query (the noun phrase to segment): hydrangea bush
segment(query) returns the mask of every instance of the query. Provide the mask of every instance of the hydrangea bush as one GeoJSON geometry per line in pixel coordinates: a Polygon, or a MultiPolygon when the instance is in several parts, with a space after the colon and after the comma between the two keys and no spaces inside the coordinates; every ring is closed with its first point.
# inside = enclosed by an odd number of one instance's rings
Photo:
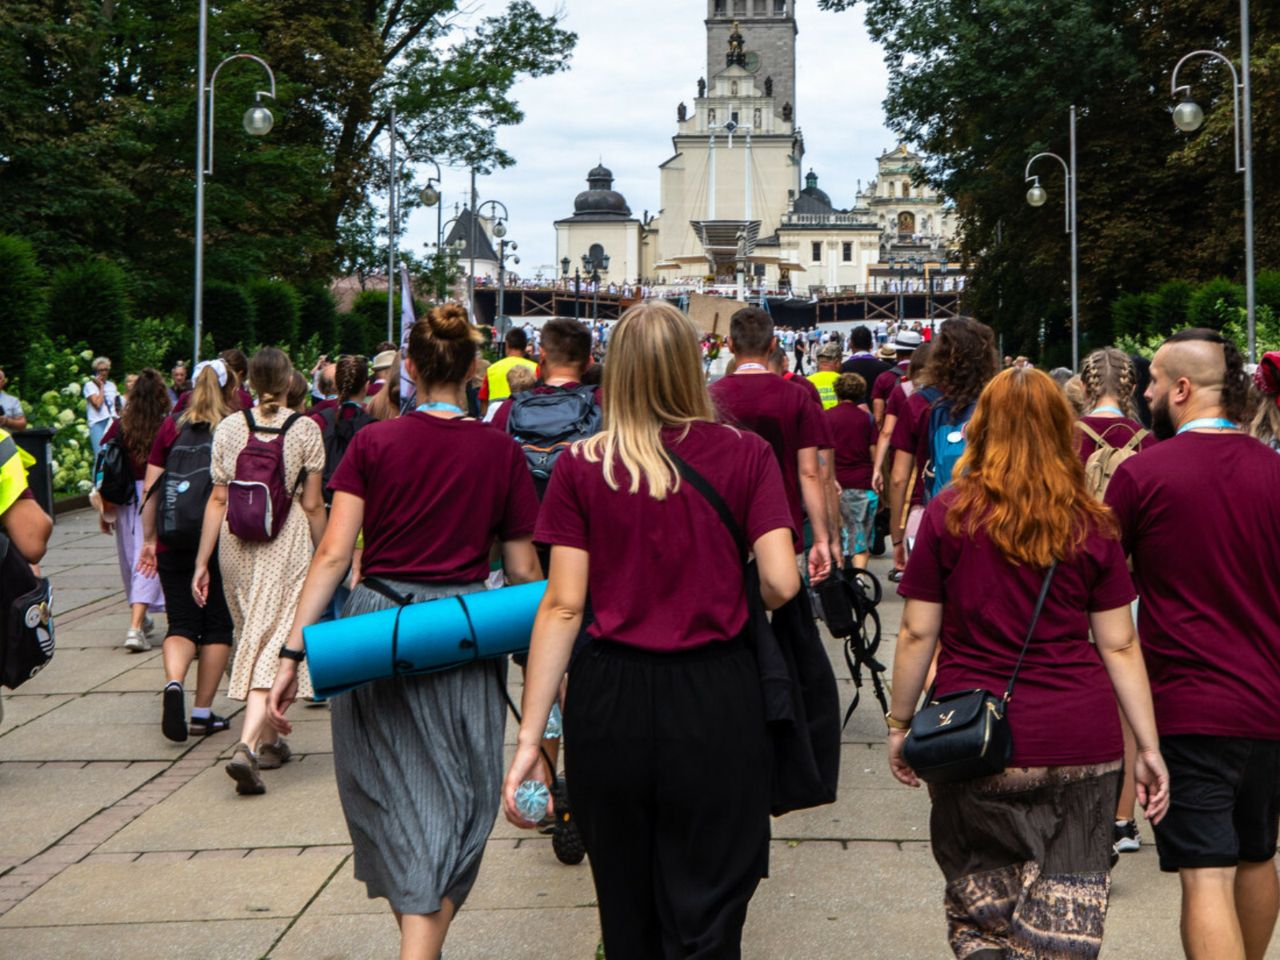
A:
{"type": "Polygon", "coordinates": [[[54,490],[56,494],[86,494],[92,487],[93,460],[82,390],[94,354],[86,349],[57,348],[46,339],[31,345],[26,371],[17,388],[30,426],[54,429],[51,454],[54,490]]]}

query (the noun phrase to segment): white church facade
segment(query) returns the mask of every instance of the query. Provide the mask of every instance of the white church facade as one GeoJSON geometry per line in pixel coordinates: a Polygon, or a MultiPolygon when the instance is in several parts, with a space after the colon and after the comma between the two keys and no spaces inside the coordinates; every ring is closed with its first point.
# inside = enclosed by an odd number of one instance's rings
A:
{"type": "Polygon", "coordinates": [[[675,287],[732,284],[743,274],[751,285],[803,294],[848,291],[878,291],[957,271],[948,252],[955,238],[955,223],[947,204],[932,189],[912,182],[921,158],[900,145],[879,156],[877,174],[846,206],[837,205],[818,185],[817,173],[804,171],[805,137],[797,121],[795,0],[707,0],[708,69],[690,105],[679,104],[672,156],[659,166],[661,207],[655,216],[636,220],[603,165],[588,175],[588,191],[578,195],[573,215],[556,222],[557,256],[575,263],[590,250],[610,254],[609,282],[675,287]]]}

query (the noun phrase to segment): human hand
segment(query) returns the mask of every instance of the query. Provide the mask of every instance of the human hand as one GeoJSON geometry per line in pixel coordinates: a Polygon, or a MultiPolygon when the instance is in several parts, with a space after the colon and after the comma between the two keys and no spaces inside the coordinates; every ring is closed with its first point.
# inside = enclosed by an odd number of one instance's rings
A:
{"type": "Polygon", "coordinates": [[[296,699],[298,687],[297,673],[299,664],[294,660],[281,657],[275,679],[268,695],[267,709],[269,723],[280,735],[291,734],[292,726],[285,716],[288,709],[296,699]]]}
{"type": "Polygon", "coordinates": [[[895,569],[900,572],[904,572],[907,564],[907,557],[905,544],[905,540],[894,543],[894,561],[895,569]]]}
{"type": "Polygon", "coordinates": [[[198,606],[202,607],[206,606],[210,579],[207,566],[197,564],[192,581],[192,591],[193,597],[198,606]]]}
{"type": "MultiPolygon", "coordinates": [[[[503,811],[508,821],[518,828],[529,829],[536,827],[536,823],[526,820],[516,808],[515,799],[516,791],[523,782],[531,780],[543,783],[550,790],[546,769],[541,757],[540,744],[531,742],[523,742],[518,747],[504,782],[503,789],[503,811]]],[[[548,815],[554,814],[554,796],[548,801],[548,815]]]]}
{"type": "Polygon", "coordinates": [[[890,768],[893,775],[898,781],[910,787],[917,788],[922,784],[919,779],[903,757],[903,746],[905,742],[907,732],[902,730],[889,730],[887,740],[890,768]]]}
{"type": "Polygon", "coordinates": [[[1158,749],[1139,749],[1134,768],[1137,798],[1143,808],[1146,818],[1153,824],[1159,823],[1167,813],[1169,802],[1169,774],[1164,761],[1158,749]]]}
{"type": "Polygon", "coordinates": [[[879,497],[883,497],[884,493],[884,479],[881,471],[878,467],[873,469],[872,478],[872,489],[879,497]]]}
{"type": "Polygon", "coordinates": [[[140,551],[136,566],[136,571],[149,578],[153,578],[157,575],[156,545],[154,541],[144,541],[140,551]]]}
{"type": "Polygon", "coordinates": [[[816,585],[824,581],[830,575],[832,568],[832,561],[830,547],[826,540],[815,541],[808,554],[808,568],[810,585],[816,585]]]}

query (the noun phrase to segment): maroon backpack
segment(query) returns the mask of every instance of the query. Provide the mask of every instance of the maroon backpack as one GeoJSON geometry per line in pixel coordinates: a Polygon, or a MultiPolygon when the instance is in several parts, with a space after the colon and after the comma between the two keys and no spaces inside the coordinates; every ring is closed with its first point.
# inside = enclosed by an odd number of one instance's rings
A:
{"type": "Polygon", "coordinates": [[[248,441],[237,457],[234,479],[228,485],[227,523],[231,533],[243,540],[261,542],[270,541],[276,537],[287,520],[294,493],[304,478],[302,472],[291,488],[285,475],[284,442],[287,431],[303,415],[294,413],[278,428],[257,426],[250,410],[243,410],[249,429],[248,441]],[[256,438],[255,433],[277,434],[278,438],[267,442],[256,438]]]}

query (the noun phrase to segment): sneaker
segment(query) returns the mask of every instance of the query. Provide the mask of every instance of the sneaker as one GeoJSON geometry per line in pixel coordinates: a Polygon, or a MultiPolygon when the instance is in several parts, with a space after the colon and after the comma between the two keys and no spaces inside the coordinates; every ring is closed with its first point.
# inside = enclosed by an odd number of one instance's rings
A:
{"type": "Polygon", "coordinates": [[[144,616],[143,628],[142,626],[143,632],[149,640],[153,635],[155,628],[154,620],[149,616],[144,616]]]}
{"type": "Polygon", "coordinates": [[[206,718],[197,718],[193,716],[188,725],[190,736],[205,736],[226,731],[230,726],[230,719],[211,713],[206,718]]]}
{"type": "Polygon", "coordinates": [[[1116,821],[1113,829],[1114,849],[1117,854],[1137,852],[1141,847],[1141,841],[1135,821],[1131,820],[1116,821]]]}
{"type": "Polygon", "coordinates": [[[261,745],[259,749],[258,768],[262,770],[270,770],[279,768],[292,759],[292,752],[284,738],[278,738],[275,742],[261,745]]]}
{"type": "Polygon", "coordinates": [[[132,652],[145,652],[151,650],[151,645],[142,629],[138,628],[128,628],[123,646],[132,652]]]}
{"type": "Polygon", "coordinates": [[[554,791],[556,824],[552,834],[553,851],[560,862],[566,865],[576,865],[581,863],[585,856],[585,847],[579,830],[571,812],[567,790],[562,779],[554,791]]]}
{"type": "Polygon", "coordinates": [[[188,729],[185,719],[185,703],[183,689],[175,684],[164,687],[163,698],[162,731],[165,737],[174,742],[185,742],[188,737],[188,729]]]}
{"type": "Polygon", "coordinates": [[[226,772],[236,783],[236,792],[241,795],[259,795],[265,793],[266,789],[259,773],[260,766],[257,758],[245,743],[241,742],[236,746],[231,759],[225,767],[226,772]]]}

